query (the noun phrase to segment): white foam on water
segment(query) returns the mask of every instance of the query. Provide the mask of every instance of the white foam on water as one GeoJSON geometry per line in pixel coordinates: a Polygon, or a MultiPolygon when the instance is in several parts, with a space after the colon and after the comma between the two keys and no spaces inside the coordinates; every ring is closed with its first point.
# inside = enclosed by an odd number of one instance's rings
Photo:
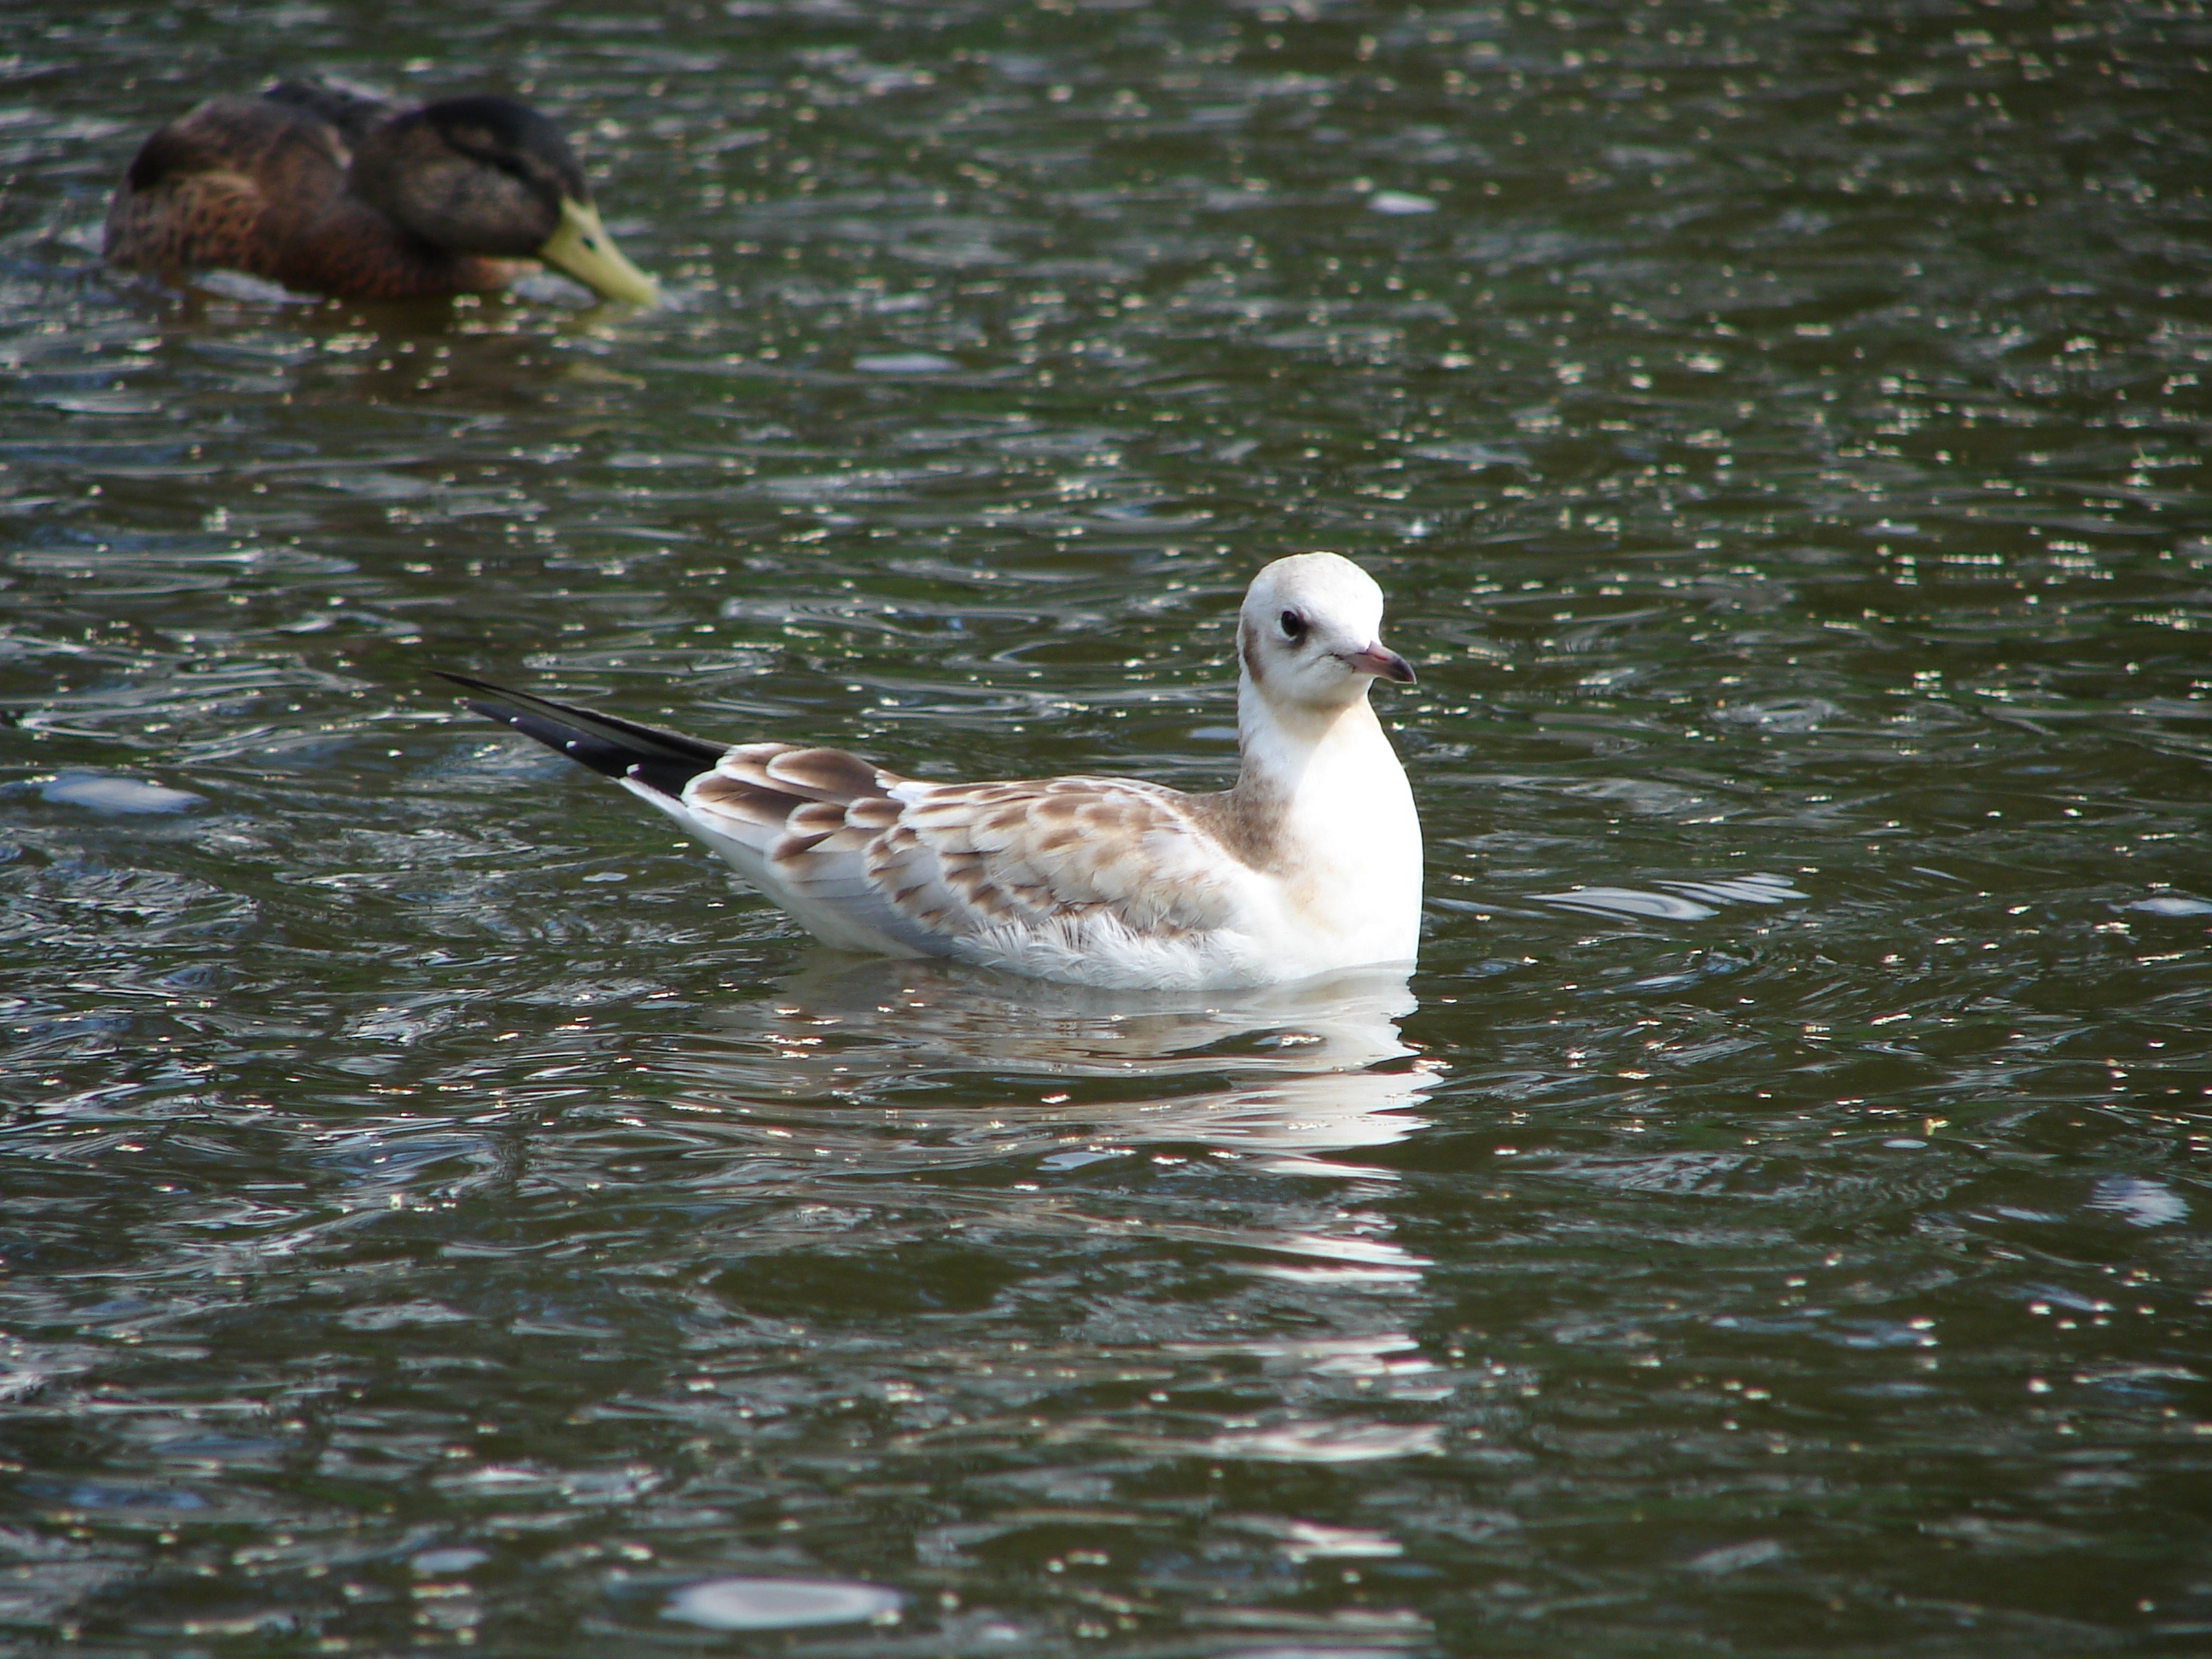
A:
{"type": "Polygon", "coordinates": [[[862,373],[892,375],[933,374],[957,369],[958,364],[952,360],[933,353],[918,351],[866,356],[854,358],[854,368],[862,373]]]}
{"type": "Polygon", "coordinates": [[[2186,1202],[2161,1182],[2134,1176],[2110,1176],[2099,1179],[2094,1184],[2087,1207],[2118,1213],[2134,1225],[2148,1229],[2183,1220],[2190,1212],[2186,1202]]]}
{"type": "Polygon", "coordinates": [[[80,806],[96,811],[119,814],[175,813],[203,803],[205,798],[192,793],[119,776],[86,773],[67,773],[42,787],[40,795],[46,801],[80,806]]]}
{"type": "Polygon", "coordinates": [[[2124,908],[2130,910],[2171,916],[2212,915],[2212,902],[2172,894],[2159,894],[2129,904],[2124,908]]]}
{"type": "Polygon", "coordinates": [[[757,1631],[896,1620],[903,1601],[898,1592],[868,1583],[820,1580],[733,1577],[702,1582],[676,1593],[661,1616],[721,1631],[757,1631]]]}

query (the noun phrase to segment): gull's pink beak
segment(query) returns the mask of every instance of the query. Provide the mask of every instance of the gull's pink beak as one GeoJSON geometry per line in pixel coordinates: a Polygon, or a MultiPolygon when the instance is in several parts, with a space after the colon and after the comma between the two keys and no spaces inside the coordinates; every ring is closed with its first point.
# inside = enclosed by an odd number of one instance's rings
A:
{"type": "Polygon", "coordinates": [[[1416,678],[1414,670],[1404,657],[1382,645],[1378,640],[1359,651],[1340,653],[1340,659],[1357,671],[1401,683],[1413,684],[1416,678]]]}

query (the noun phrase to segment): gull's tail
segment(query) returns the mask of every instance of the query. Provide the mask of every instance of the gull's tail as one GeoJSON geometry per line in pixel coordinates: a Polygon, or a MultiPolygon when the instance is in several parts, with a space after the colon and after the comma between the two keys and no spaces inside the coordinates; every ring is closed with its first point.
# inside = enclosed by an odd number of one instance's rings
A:
{"type": "Polygon", "coordinates": [[[469,707],[611,778],[646,787],[678,800],[688,782],[701,773],[713,770],[729,746],[697,739],[507,689],[465,675],[434,670],[440,677],[466,690],[469,707]]]}

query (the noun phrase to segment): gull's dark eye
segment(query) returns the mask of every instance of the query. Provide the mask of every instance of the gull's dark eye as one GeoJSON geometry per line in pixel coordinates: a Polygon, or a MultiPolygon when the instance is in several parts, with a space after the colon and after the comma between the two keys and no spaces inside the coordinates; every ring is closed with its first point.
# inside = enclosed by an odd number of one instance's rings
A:
{"type": "Polygon", "coordinates": [[[1285,610],[1281,613],[1279,623],[1284,636],[1295,642],[1304,637],[1307,629],[1306,620],[1294,610],[1285,610]]]}

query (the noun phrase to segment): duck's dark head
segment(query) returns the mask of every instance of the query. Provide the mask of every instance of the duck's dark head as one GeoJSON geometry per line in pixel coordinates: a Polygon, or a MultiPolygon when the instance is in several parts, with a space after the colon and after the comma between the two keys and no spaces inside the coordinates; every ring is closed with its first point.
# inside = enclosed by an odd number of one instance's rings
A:
{"type": "Polygon", "coordinates": [[[392,118],[365,136],[355,151],[350,176],[356,192],[424,240],[453,252],[487,257],[540,258],[581,281],[605,297],[647,305],[659,299],[658,287],[621,253],[599,222],[580,164],[559,130],[542,114],[518,101],[492,94],[447,99],[392,118]]]}

